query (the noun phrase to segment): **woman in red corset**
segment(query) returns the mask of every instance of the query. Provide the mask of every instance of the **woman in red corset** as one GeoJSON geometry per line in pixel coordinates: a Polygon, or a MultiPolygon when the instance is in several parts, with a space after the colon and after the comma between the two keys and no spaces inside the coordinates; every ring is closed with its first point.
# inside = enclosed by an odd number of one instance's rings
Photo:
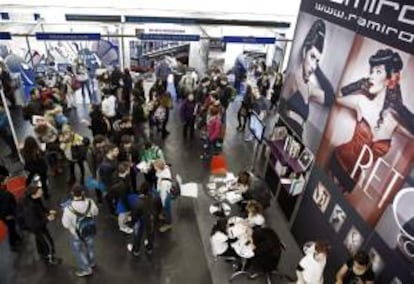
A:
{"type": "Polygon", "coordinates": [[[414,131],[414,116],[403,103],[400,86],[400,73],[403,67],[403,63],[399,54],[389,49],[381,49],[369,58],[370,70],[369,77],[349,85],[347,91],[345,87],[341,89],[343,96],[336,99],[338,104],[355,112],[357,120],[351,139],[345,143],[336,147],[330,160],[331,174],[345,193],[351,193],[354,189],[362,172],[360,165],[374,164],[377,159],[386,155],[391,147],[393,135],[397,130],[411,138],[414,131]]]}

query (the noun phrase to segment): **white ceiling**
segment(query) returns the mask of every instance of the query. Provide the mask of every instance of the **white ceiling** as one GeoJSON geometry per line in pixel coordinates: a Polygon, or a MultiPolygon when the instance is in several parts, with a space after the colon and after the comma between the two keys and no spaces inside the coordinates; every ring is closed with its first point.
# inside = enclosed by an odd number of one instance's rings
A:
{"type": "Polygon", "coordinates": [[[88,1],[82,0],[36,0],[32,1],[28,0],[0,0],[1,10],[6,10],[11,7],[28,8],[41,13],[43,9],[58,8],[65,8],[65,10],[69,10],[82,8],[82,13],[98,12],[113,12],[123,10],[127,11],[132,14],[139,14],[144,10],[158,10],[159,12],[172,13],[181,12],[185,14],[217,15],[230,14],[241,14],[242,19],[256,18],[258,15],[267,17],[290,16],[296,17],[299,9],[300,0],[240,0],[236,1],[212,0],[205,1],[195,0],[119,0],[92,0],[88,1]]]}

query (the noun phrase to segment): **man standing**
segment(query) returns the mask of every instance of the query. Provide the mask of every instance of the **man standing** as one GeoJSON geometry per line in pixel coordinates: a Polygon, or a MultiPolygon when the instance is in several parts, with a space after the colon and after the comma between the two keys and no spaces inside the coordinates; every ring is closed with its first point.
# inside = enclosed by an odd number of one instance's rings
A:
{"type": "Polygon", "coordinates": [[[23,216],[25,225],[30,232],[34,234],[36,241],[36,245],[39,255],[46,264],[53,265],[60,264],[61,260],[55,257],[55,245],[47,226],[48,223],[56,219],[56,210],[50,210],[43,204],[42,199],[43,193],[41,185],[37,183],[27,187],[25,199],[23,201],[23,216]]]}
{"type": "Polygon", "coordinates": [[[0,223],[2,220],[7,227],[9,234],[9,241],[10,247],[12,251],[17,251],[17,246],[22,241],[16,229],[16,212],[17,204],[16,199],[13,194],[7,191],[6,184],[6,179],[8,175],[8,172],[6,168],[0,165],[0,223]]]}
{"type": "Polygon", "coordinates": [[[84,190],[82,186],[76,185],[72,189],[72,200],[69,205],[65,207],[62,218],[62,224],[70,233],[72,248],[76,258],[78,266],[78,270],[74,274],[79,277],[84,277],[92,274],[95,263],[94,242],[96,231],[96,224],[94,219],[98,214],[98,209],[94,201],[84,196],[84,190]]]}
{"type": "Polygon", "coordinates": [[[99,179],[103,184],[105,188],[105,198],[108,205],[109,210],[112,215],[116,215],[116,207],[118,200],[118,196],[117,192],[112,189],[118,166],[118,162],[119,148],[113,144],[108,145],[105,157],[98,170],[99,179]]]}
{"type": "Polygon", "coordinates": [[[135,194],[129,195],[128,200],[131,210],[132,223],[134,224],[133,239],[131,244],[130,242],[127,246],[128,251],[132,253],[136,257],[140,256],[141,251],[142,243],[144,243],[145,252],[149,255],[152,254],[153,245],[154,237],[154,228],[155,202],[151,194],[151,184],[145,181],[140,187],[139,194],[135,194]],[[144,242],[142,242],[143,236],[144,238],[144,242]]]}

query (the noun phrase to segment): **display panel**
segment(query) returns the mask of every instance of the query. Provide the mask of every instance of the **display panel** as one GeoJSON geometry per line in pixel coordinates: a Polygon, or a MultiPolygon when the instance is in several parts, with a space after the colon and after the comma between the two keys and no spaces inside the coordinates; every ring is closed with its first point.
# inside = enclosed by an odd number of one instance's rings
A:
{"type": "Polygon", "coordinates": [[[265,130],[265,126],[261,119],[259,117],[255,112],[252,112],[250,116],[249,123],[249,128],[251,132],[257,141],[260,143],[263,141],[265,130]]]}

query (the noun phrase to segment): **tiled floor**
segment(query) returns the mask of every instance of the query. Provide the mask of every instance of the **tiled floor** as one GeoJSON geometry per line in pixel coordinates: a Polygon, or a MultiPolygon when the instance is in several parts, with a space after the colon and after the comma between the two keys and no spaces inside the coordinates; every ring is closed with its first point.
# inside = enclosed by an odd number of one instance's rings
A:
{"type": "MultiPolygon", "coordinates": [[[[218,272],[211,264],[211,257],[208,252],[208,247],[206,235],[211,228],[204,228],[210,224],[206,211],[200,210],[200,206],[207,206],[205,202],[200,205],[199,201],[183,199],[179,207],[174,208],[175,220],[173,230],[169,233],[157,236],[156,245],[152,259],[143,258],[135,259],[126,252],[126,237],[117,230],[116,220],[106,215],[104,209],[98,220],[99,232],[97,242],[97,253],[98,267],[93,276],[86,279],[77,279],[73,274],[75,262],[69,246],[68,236],[59,222],[55,222],[50,226],[55,240],[58,254],[64,261],[62,265],[55,267],[46,267],[34,260],[31,251],[15,257],[16,283],[22,284],[73,283],[144,283],[148,284],[175,283],[179,284],[194,283],[226,283],[231,269],[227,268],[222,272],[218,272]]],[[[172,134],[164,141],[156,137],[155,142],[162,146],[165,152],[167,159],[172,165],[174,172],[181,174],[185,182],[189,181],[203,183],[208,179],[208,164],[201,162],[199,156],[201,147],[200,140],[184,141],[181,134],[181,124],[175,107],[168,127],[172,134]]],[[[228,114],[228,123],[227,132],[224,148],[231,169],[235,172],[246,168],[252,163],[252,142],[244,142],[243,135],[236,131],[236,113],[238,102],[230,106],[228,114]]],[[[283,269],[292,275],[294,264],[300,256],[296,245],[279,213],[271,211],[276,216],[271,222],[274,226],[282,228],[281,238],[289,244],[289,249],[283,260],[283,269]]],[[[65,176],[50,181],[52,197],[50,205],[56,208],[61,200],[67,196],[68,189],[65,182],[65,176]]],[[[89,135],[88,129],[81,122],[82,118],[87,118],[87,105],[79,105],[77,112],[72,113],[71,119],[77,130],[84,135],[89,135]]],[[[16,115],[14,119],[20,140],[31,131],[29,126],[16,115]]]]}

